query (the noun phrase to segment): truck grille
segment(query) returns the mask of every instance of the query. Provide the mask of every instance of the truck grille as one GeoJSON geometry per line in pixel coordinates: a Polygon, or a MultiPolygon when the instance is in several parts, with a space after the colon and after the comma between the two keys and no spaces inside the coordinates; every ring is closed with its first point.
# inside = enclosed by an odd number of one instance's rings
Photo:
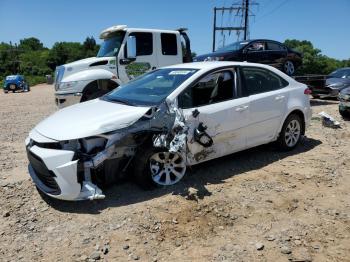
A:
{"type": "Polygon", "coordinates": [[[55,76],[54,82],[55,90],[58,90],[59,86],[59,82],[60,83],[62,79],[64,74],[65,68],[64,66],[58,66],[60,67],[56,67],[55,76]]]}
{"type": "Polygon", "coordinates": [[[27,155],[30,163],[32,167],[35,172],[35,174],[40,181],[49,189],[49,192],[45,192],[54,195],[58,195],[62,192],[61,191],[57,183],[54,178],[55,176],[53,172],[49,170],[41,159],[41,158],[34,154],[27,147],[27,155]]]}

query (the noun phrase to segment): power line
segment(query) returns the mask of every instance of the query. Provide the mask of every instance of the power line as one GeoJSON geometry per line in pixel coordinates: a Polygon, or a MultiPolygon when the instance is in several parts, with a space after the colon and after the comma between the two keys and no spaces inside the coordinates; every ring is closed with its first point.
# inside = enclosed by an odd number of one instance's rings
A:
{"type": "Polygon", "coordinates": [[[226,37],[225,32],[229,31],[228,32],[230,37],[232,31],[235,31],[238,39],[239,40],[241,32],[245,33],[243,39],[246,40],[249,36],[249,17],[254,16],[254,15],[251,11],[251,7],[258,5],[254,0],[243,0],[239,1],[234,1],[230,7],[214,7],[214,11],[213,34],[213,51],[215,51],[216,43],[216,32],[219,31],[221,32],[221,41],[218,42],[225,44],[226,37]],[[217,25],[217,12],[221,12],[221,25],[219,28],[217,25]],[[228,17],[227,21],[231,21],[231,18],[233,18],[231,23],[227,23],[226,26],[223,25],[224,17],[228,12],[228,17]],[[238,24],[236,18],[240,18],[240,22],[238,24]]]}
{"type": "Polygon", "coordinates": [[[287,3],[290,0],[285,0],[269,12],[268,12],[264,14],[256,20],[259,21],[264,18],[274,13],[275,12],[287,3]]]}

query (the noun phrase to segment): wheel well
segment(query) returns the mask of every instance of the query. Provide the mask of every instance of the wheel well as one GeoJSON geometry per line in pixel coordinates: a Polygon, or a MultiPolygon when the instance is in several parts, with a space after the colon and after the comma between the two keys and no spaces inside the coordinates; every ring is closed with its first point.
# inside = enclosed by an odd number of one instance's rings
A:
{"type": "Polygon", "coordinates": [[[305,118],[304,114],[301,110],[295,109],[297,110],[294,110],[291,112],[289,114],[286,118],[286,120],[289,116],[294,114],[300,117],[302,121],[302,135],[304,135],[305,131],[305,118]]]}
{"type": "Polygon", "coordinates": [[[102,95],[107,93],[120,85],[117,83],[109,79],[99,79],[101,80],[96,80],[89,83],[84,89],[82,93],[81,103],[82,102],[89,100],[90,100],[90,97],[94,94],[99,93],[102,95]]]}

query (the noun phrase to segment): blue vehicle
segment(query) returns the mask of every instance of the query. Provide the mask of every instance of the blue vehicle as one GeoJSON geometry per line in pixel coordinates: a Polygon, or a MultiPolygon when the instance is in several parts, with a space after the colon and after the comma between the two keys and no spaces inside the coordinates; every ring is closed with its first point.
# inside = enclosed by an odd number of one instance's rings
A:
{"type": "Polygon", "coordinates": [[[6,77],[3,88],[5,94],[11,91],[14,92],[18,90],[20,90],[24,92],[26,92],[30,91],[30,90],[29,86],[24,77],[25,76],[19,75],[11,75],[6,77]]]}

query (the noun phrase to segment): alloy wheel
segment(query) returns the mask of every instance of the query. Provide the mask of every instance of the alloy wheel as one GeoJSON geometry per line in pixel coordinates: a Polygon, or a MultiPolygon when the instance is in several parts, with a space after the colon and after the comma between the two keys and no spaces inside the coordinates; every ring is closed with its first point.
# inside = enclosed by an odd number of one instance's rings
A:
{"type": "Polygon", "coordinates": [[[153,154],[150,158],[150,168],[152,179],[155,183],[164,186],[172,185],[176,183],[181,180],[185,173],[186,169],[186,165],[185,161],[181,155],[177,153],[165,152],[160,152],[153,154]]]}
{"type": "Polygon", "coordinates": [[[284,65],[284,68],[285,72],[289,75],[293,75],[295,70],[294,65],[291,61],[286,61],[284,65]]]}
{"type": "Polygon", "coordinates": [[[299,121],[295,120],[291,120],[293,121],[290,121],[286,128],[285,133],[285,141],[287,146],[290,147],[294,147],[297,143],[300,137],[301,133],[301,127],[299,121]]]}

